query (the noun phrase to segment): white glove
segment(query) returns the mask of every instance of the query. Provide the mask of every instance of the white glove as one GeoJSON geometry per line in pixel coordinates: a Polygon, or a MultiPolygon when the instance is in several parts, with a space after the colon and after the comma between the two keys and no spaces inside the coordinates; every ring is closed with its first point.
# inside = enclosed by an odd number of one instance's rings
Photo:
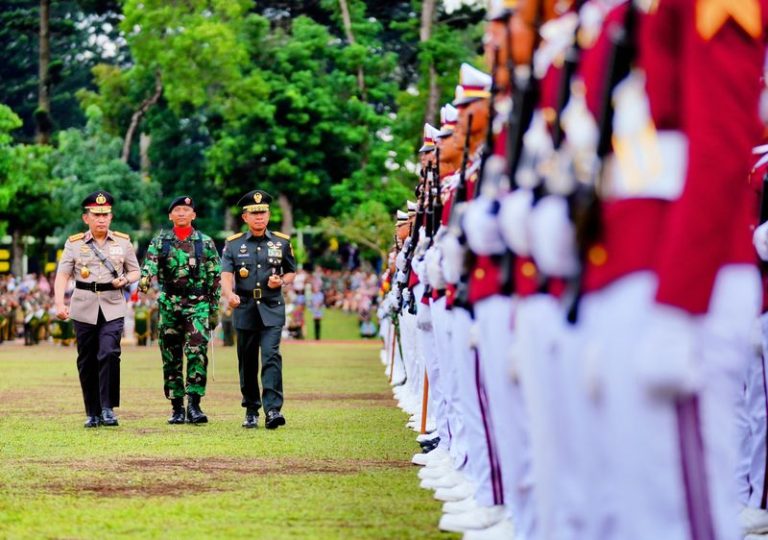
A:
{"type": "Polygon", "coordinates": [[[416,255],[412,261],[412,268],[413,272],[415,272],[418,277],[420,281],[425,281],[426,264],[423,257],[416,258],[416,255]]]}
{"type": "Polygon", "coordinates": [[[433,326],[432,328],[431,311],[428,305],[422,305],[424,304],[418,306],[416,317],[416,322],[417,326],[420,330],[428,332],[433,330],[433,326]]]}
{"type": "Polygon", "coordinates": [[[430,286],[437,290],[440,290],[446,288],[446,281],[442,269],[441,263],[442,255],[440,249],[436,246],[434,246],[428,250],[425,256],[427,280],[430,286]]]}
{"type": "Polygon", "coordinates": [[[446,281],[455,284],[459,281],[463,267],[466,248],[461,245],[457,237],[452,234],[448,234],[443,240],[440,247],[442,252],[442,271],[446,281]]]}
{"type": "Polygon", "coordinates": [[[530,217],[531,251],[537,265],[545,275],[556,277],[568,277],[573,275],[579,270],[579,265],[576,248],[575,228],[568,215],[567,201],[563,197],[547,196],[534,207],[530,217]]]}
{"type": "Polygon", "coordinates": [[[649,392],[657,396],[670,398],[691,393],[698,389],[700,376],[696,362],[694,345],[696,339],[694,318],[689,314],[675,307],[657,305],[650,314],[651,319],[645,339],[641,339],[639,347],[636,352],[639,356],[636,362],[639,381],[649,392]]]}
{"type": "Polygon", "coordinates": [[[533,194],[531,190],[520,188],[510,193],[501,200],[499,215],[501,234],[508,247],[518,256],[525,257],[530,256],[529,225],[529,218],[532,210],[533,194]]]}
{"type": "Polygon", "coordinates": [[[505,247],[499,228],[498,217],[490,212],[494,201],[481,196],[470,203],[465,214],[463,223],[468,245],[473,252],[479,255],[491,255],[504,253],[505,247]]]}
{"type": "Polygon", "coordinates": [[[398,254],[395,261],[396,267],[398,271],[404,271],[406,267],[406,250],[404,247],[398,254]]]}
{"type": "Polygon", "coordinates": [[[414,257],[421,257],[428,247],[431,239],[427,236],[426,232],[425,227],[421,227],[419,231],[419,240],[416,247],[414,251],[414,257]]]}
{"type": "Polygon", "coordinates": [[[760,259],[764,261],[768,261],[768,221],[767,221],[756,228],[753,234],[753,243],[760,259]]]}

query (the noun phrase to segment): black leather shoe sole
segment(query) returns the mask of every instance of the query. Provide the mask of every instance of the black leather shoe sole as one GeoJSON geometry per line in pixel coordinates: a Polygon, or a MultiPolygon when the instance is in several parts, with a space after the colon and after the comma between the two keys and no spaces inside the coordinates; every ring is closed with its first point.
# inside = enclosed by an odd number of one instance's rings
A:
{"type": "Polygon", "coordinates": [[[119,425],[119,424],[117,419],[107,420],[102,419],[101,421],[101,425],[108,427],[115,427],[119,425]]]}
{"type": "Polygon", "coordinates": [[[201,417],[193,418],[187,418],[187,422],[193,424],[203,424],[208,423],[208,419],[206,415],[201,417]]]}
{"type": "Polygon", "coordinates": [[[177,417],[175,416],[168,418],[167,423],[173,425],[178,425],[183,424],[185,423],[185,419],[184,415],[182,415],[177,417]]]}
{"type": "Polygon", "coordinates": [[[90,419],[85,422],[84,425],[85,428],[95,428],[99,427],[100,423],[97,416],[97,420],[92,420],[90,419]]]}
{"type": "Polygon", "coordinates": [[[243,422],[241,426],[247,429],[253,429],[258,428],[258,421],[256,421],[252,423],[248,422],[243,422]]]}
{"type": "Polygon", "coordinates": [[[285,417],[279,416],[265,422],[266,429],[276,429],[280,426],[286,425],[285,417]]]}

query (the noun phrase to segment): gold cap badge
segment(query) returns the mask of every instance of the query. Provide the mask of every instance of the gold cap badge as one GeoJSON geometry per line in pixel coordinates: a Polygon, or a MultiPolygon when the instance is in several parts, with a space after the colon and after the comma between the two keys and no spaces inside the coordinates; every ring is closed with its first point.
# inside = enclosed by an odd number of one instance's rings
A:
{"type": "Polygon", "coordinates": [[[96,203],[100,205],[101,205],[105,204],[107,200],[103,193],[99,193],[97,197],[96,198],[96,203]]]}

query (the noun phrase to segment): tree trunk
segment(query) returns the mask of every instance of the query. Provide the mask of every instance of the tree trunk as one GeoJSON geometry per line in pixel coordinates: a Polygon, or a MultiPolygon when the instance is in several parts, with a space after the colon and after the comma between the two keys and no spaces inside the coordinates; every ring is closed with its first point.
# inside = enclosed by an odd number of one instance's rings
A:
{"type": "MultiPolygon", "coordinates": [[[[425,122],[434,124],[437,117],[440,95],[437,77],[437,73],[433,62],[428,66],[429,76],[429,81],[428,85],[429,91],[425,111],[425,122]]],[[[420,42],[423,43],[427,41],[431,38],[432,28],[435,15],[435,0],[424,0],[422,7],[420,34],[420,42]]]]}
{"type": "MultiPolygon", "coordinates": [[[[348,5],[346,0],[339,0],[343,23],[346,36],[349,43],[352,44],[356,43],[352,29],[351,17],[348,5]]],[[[363,101],[367,101],[364,79],[364,73],[362,65],[358,67],[357,77],[358,81],[358,87],[363,101]]]]}
{"type": "Polygon", "coordinates": [[[50,79],[49,75],[50,53],[50,0],[40,0],[39,35],[38,109],[35,114],[36,122],[36,142],[39,144],[49,144],[51,131],[50,108],[50,79]]]}
{"type": "Polygon", "coordinates": [[[282,212],[282,221],[281,232],[289,235],[293,233],[294,225],[292,204],[288,198],[284,193],[279,193],[278,198],[278,203],[282,212]]]}
{"type": "MultiPolygon", "coordinates": [[[[150,168],[151,164],[149,156],[149,151],[151,144],[151,135],[143,132],[141,132],[139,138],[140,173],[142,181],[146,183],[150,182],[150,168]]],[[[146,233],[150,233],[152,228],[148,213],[146,213],[141,221],[140,229],[146,233]]]]}
{"type": "Polygon", "coordinates": [[[148,110],[158,101],[162,94],[163,90],[161,75],[157,71],[156,79],[155,93],[143,101],[142,103],[132,116],[130,124],[125,136],[122,157],[122,162],[127,163],[130,156],[130,152],[134,136],[139,124],[148,110]]]}

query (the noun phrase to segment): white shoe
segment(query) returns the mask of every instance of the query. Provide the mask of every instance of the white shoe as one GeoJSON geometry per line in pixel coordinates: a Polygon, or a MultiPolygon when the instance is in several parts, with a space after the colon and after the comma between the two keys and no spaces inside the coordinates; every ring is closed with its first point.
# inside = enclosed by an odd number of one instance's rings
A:
{"type": "Polygon", "coordinates": [[[420,487],[424,489],[432,489],[434,490],[442,488],[450,488],[467,481],[462,473],[456,471],[452,471],[447,474],[437,478],[429,478],[423,479],[420,483],[420,487]]]}
{"type": "Polygon", "coordinates": [[[469,481],[450,488],[440,488],[435,491],[434,498],[443,502],[458,501],[462,500],[475,494],[476,488],[469,481]]]}
{"type": "Polygon", "coordinates": [[[444,502],[442,510],[444,514],[456,514],[471,511],[480,508],[473,496],[469,497],[460,501],[444,502]]]}
{"type": "Polygon", "coordinates": [[[423,442],[431,440],[437,437],[439,433],[433,432],[429,433],[421,434],[416,437],[416,441],[420,443],[423,442]]]}
{"type": "Polygon", "coordinates": [[[515,530],[512,522],[508,519],[502,519],[501,521],[485,529],[473,530],[469,530],[464,533],[463,540],[512,540],[515,534],[515,530]]]}
{"type": "Polygon", "coordinates": [[[426,454],[422,452],[413,455],[411,462],[416,465],[425,466],[431,462],[435,461],[433,462],[436,464],[445,459],[449,457],[447,451],[442,449],[439,447],[426,454]]]}
{"type": "Polygon", "coordinates": [[[749,507],[744,507],[739,514],[739,522],[743,530],[744,534],[755,533],[757,534],[768,533],[768,511],[757,508],[749,507]]]}
{"type": "Polygon", "coordinates": [[[421,480],[428,479],[435,479],[440,478],[454,471],[450,464],[441,463],[433,465],[431,461],[430,464],[425,466],[418,471],[418,476],[421,480]]]}
{"type": "Polygon", "coordinates": [[[445,514],[440,518],[439,527],[441,530],[455,532],[463,532],[471,530],[486,529],[499,522],[505,518],[505,509],[503,505],[497,505],[489,507],[483,507],[470,511],[458,514],[445,514]]]}

